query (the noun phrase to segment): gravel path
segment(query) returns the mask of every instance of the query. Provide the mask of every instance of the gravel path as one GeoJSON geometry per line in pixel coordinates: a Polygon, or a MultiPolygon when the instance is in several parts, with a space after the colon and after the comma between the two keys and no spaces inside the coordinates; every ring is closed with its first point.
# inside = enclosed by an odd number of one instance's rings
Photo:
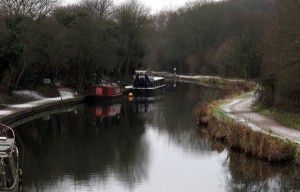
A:
{"type": "Polygon", "coordinates": [[[291,140],[292,141],[298,143],[300,143],[300,131],[293,128],[288,127],[284,126],[277,122],[265,116],[259,114],[251,110],[251,105],[253,102],[254,98],[253,94],[250,95],[245,97],[239,98],[234,99],[229,102],[222,105],[221,104],[221,109],[230,117],[249,126],[250,127],[255,130],[259,130],[279,137],[291,140]]]}

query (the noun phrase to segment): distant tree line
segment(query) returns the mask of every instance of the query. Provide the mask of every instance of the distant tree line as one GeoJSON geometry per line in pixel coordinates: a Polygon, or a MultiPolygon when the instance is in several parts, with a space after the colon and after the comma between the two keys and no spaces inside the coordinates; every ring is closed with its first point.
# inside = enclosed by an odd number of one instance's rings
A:
{"type": "Polygon", "coordinates": [[[49,78],[54,82],[60,80],[71,86],[75,87],[80,91],[84,91],[96,79],[102,79],[107,76],[115,80],[119,80],[123,83],[129,82],[135,69],[142,68],[147,69],[172,71],[175,66],[178,73],[193,74],[215,75],[248,79],[255,79],[260,82],[259,99],[260,103],[266,106],[283,106],[289,108],[297,107],[300,103],[300,77],[299,62],[300,0],[231,0],[216,2],[201,0],[187,4],[175,11],[163,11],[155,15],[150,15],[148,10],[135,0],[128,1],[120,6],[115,6],[112,0],[82,0],[79,4],[70,6],[59,6],[56,0],[1,0],[0,5],[0,77],[1,89],[10,92],[17,87],[24,87],[40,82],[44,77],[49,78]]]}
{"type": "Polygon", "coordinates": [[[147,62],[155,67],[159,67],[163,66],[166,70],[175,67],[182,73],[194,73],[220,75],[228,77],[255,78],[259,76],[261,69],[262,53],[261,44],[264,37],[264,31],[265,25],[270,19],[270,13],[272,0],[232,0],[219,2],[198,1],[188,4],[184,7],[174,12],[163,12],[152,17],[153,33],[150,48],[151,54],[147,56],[147,62]],[[159,37],[159,41],[154,40],[159,37]]]}
{"type": "Polygon", "coordinates": [[[267,107],[283,107],[289,110],[299,110],[300,100],[300,38],[299,34],[300,28],[300,0],[230,0],[221,2],[198,1],[190,3],[176,11],[165,11],[151,17],[151,32],[147,39],[148,50],[144,62],[150,68],[162,70],[172,71],[175,66],[180,73],[195,74],[217,75],[225,77],[232,77],[257,80],[260,84],[260,88],[258,91],[258,99],[259,103],[267,107]]]}

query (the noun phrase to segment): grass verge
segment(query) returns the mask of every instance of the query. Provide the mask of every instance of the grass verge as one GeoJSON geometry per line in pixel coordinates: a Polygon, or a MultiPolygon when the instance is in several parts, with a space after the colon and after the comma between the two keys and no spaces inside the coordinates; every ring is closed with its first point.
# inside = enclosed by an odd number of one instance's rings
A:
{"type": "Polygon", "coordinates": [[[271,118],[277,121],[286,126],[295,128],[300,130],[300,114],[296,114],[290,113],[276,109],[277,108],[264,108],[258,105],[254,105],[252,108],[252,110],[258,113],[271,118]]]}
{"type": "Polygon", "coordinates": [[[256,86],[254,82],[252,82],[241,80],[231,80],[219,77],[201,77],[196,80],[197,83],[206,87],[215,87],[220,88],[226,90],[242,90],[246,92],[253,89],[256,86]]]}
{"type": "Polygon", "coordinates": [[[281,140],[275,137],[270,136],[263,133],[254,131],[250,128],[244,125],[238,123],[232,120],[220,118],[214,116],[210,118],[208,125],[211,135],[211,137],[227,144],[230,148],[239,150],[245,154],[269,161],[270,162],[280,162],[291,161],[295,160],[297,152],[297,148],[295,144],[281,140]]]}
{"type": "MultiPolygon", "coordinates": [[[[285,141],[275,137],[265,134],[261,132],[253,131],[251,128],[237,122],[225,115],[221,109],[220,110],[220,105],[227,101],[223,99],[219,101],[215,101],[211,103],[202,103],[196,111],[198,115],[198,124],[200,125],[204,118],[209,130],[209,132],[212,138],[227,144],[228,147],[232,149],[236,149],[247,155],[251,156],[271,162],[294,162],[299,164],[300,160],[300,153],[299,146],[291,142],[285,141]]],[[[227,97],[232,97],[241,92],[231,92],[227,97]]],[[[248,91],[248,88],[243,90],[248,91]]]]}

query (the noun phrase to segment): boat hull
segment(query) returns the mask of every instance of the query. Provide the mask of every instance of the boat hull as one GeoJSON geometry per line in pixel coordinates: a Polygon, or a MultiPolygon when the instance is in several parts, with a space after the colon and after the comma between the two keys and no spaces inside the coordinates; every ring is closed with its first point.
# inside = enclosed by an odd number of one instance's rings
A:
{"type": "Polygon", "coordinates": [[[121,99],[122,95],[123,94],[119,94],[117,95],[110,96],[98,95],[89,95],[85,97],[85,101],[89,103],[93,103],[106,102],[116,102],[121,99]]]}
{"type": "Polygon", "coordinates": [[[88,102],[105,102],[115,100],[121,97],[122,95],[121,89],[120,87],[116,85],[106,84],[100,84],[96,86],[91,88],[89,92],[89,96],[88,94],[85,98],[85,100],[88,102]]]}
{"type": "Polygon", "coordinates": [[[19,174],[17,174],[15,180],[15,181],[12,187],[4,189],[0,189],[1,192],[3,191],[4,192],[19,192],[20,191],[19,188],[20,182],[20,178],[19,174]]]}
{"type": "Polygon", "coordinates": [[[126,86],[125,89],[129,91],[127,91],[128,93],[130,92],[134,95],[151,96],[155,95],[158,93],[166,92],[165,91],[165,78],[156,76],[148,70],[145,71],[141,70],[136,70],[135,72],[133,84],[132,86],[126,86]]]}
{"type": "Polygon", "coordinates": [[[0,124],[0,156],[1,160],[0,165],[0,191],[19,191],[20,172],[19,171],[19,156],[18,149],[16,145],[15,136],[15,134],[12,128],[3,124],[0,124]]]}
{"type": "Polygon", "coordinates": [[[128,87],[126,88],[128,93],[130,92],[134,94],[132,95],[148,96],[153,96],[157,94],[164,93],[165,91],[165,85],[161,85],[163,86],[152,88],[146,88],[132,87],[128,87]]]}

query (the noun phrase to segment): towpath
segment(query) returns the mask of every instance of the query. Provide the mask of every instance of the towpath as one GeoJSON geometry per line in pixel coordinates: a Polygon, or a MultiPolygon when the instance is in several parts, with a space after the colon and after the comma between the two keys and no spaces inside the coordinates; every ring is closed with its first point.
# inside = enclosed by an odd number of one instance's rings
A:
{"type": "Polygon", "coordinates": [[[9,123],[9,124],[20,119],[23,119],[20,117],[26,117],[34,114],[39,113],[48,109],[60,107],[69,105],[75,103],[81,102],[84,98],[83,96],[78,96],[74,97],[73,94],[72,90],[68,89],[59,89],[60,94],[61,96],[60,97],[50,98],[44,98],[39,100],[21,104],[3,105],[6,107],[2,109],[0,109],[0,123],[9,123]]]}
{"type": "Polygon", "coordinates": [[[225,113],[228,116],[236,120],[247,125],[253,129],[256,130],[260,130],[269,134],[277,136],[281,138],[287,139],[297,143],[300,143],[300,131],[290,127],[284,126],[274,120],[267,117],[259,114],[251,110],[251,106],[254,100],[254,95],[252,92],[251,94],[243,97],[235,98],[230,101],[226,103],[221,105],[220,107],[225,113]]]}

